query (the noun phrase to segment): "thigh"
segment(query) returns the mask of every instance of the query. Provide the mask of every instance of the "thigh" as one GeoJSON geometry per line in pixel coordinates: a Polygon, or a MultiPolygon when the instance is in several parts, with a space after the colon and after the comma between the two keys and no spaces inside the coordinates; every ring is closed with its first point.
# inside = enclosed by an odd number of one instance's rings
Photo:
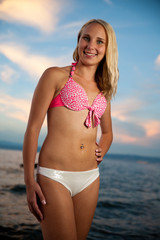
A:
{"type": "Polygon", "coordinates": [[[46,199],[47,204],[43,206],[41,206],[44,217],[43,221],[41,222],[41,226],[44,239],[45,240],[75,240],[77,239],[76,234],[76,229],[74,213],[73,202],[69,192],[63,185],[55,181],[44,176],[38,174],[37,179],[42,189],[44,195],[46,199]]]}
{"type": "Polygon", "coordinates": [[[81,192],[73,197],[74,211],[75,213],[76,225],[78,240],[86,240],[86,238],[88,234],[94,215],[95,210],[97,205],[99,189],[99,176],[95,181],[81,192]]]}

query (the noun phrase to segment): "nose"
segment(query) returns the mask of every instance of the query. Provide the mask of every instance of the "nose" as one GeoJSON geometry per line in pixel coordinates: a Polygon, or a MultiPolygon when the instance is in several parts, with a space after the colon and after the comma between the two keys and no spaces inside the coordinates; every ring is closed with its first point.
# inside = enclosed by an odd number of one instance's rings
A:
{"type": "Polygon", "coordinates": [[[93,41],[91,39],[88,43],[87,48],[90,49],[94,49],[95,47],[95,45],[93,41]]]}

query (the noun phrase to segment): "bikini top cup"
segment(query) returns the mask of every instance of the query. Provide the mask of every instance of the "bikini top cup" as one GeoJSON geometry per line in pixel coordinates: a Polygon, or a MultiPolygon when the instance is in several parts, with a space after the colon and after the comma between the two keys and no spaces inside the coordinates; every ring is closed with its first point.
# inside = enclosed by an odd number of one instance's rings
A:
{"type": "Polygon", "coordinates": [[[74,81],[72,77],[74,73],[75,67],[77,63],[72,63],[72,67],[69,79],[68,80],[65,85],[57,96],[52,100],[50,105],[49,108],[64,106],[74,111],[80,111],[86,109],[89,111],[84,123],[85,126],[89,128],[92,126],[92,117],[93,115],[94,123],[94,127],[98,126],[100,123],[100,119],[103,114],[105,111],[107,104],[106,98],[105,98],[101,92],[97,95],[93,102],[91,106],[89,104],[88,97],[83,87],[76,82],[74,81]]]}

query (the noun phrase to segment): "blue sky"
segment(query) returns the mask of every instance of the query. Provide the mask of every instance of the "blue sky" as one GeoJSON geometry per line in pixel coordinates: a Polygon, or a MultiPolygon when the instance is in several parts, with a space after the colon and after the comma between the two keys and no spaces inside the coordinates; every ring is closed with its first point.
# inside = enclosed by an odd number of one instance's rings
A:
{"type": "MultiPolygon", "coordinates": [[[[160,1],[156,0],[69,0],[20,0],[0,0],[0,141],[8,141],[22,143],[28,117],[33,92],[41,75],[46,68],[52,66],[60,66],[69,65],[72,61],[72,53],[76,46],[77,34],[82,25],[87,21],[93,18],[99,18],[103,19],[111,24],[116,32],[119,54],[119,67],[120,75],[117,94],[115,98],[112,102],[112,113],[114,140],[109,153],[135,154],[149,156],[160,156],[160,13],[160,1]]],[[[46,121],[42,129],[39,142],[40,145],[44,138],[46,131],[46,121]]]]}

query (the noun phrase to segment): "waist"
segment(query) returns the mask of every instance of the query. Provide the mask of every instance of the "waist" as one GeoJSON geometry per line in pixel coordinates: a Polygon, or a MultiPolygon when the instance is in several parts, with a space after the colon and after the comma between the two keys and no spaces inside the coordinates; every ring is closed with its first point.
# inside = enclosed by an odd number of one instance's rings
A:
{"type": "Polygon", "coordinates": [[[81,142],[68,139],[68,140],[63,139],[59,140],[55,139],[51,141],[48,137],[46,139],[41,149],[39,157],[39,164],[45,167],[54,168],[64,170],[74,171],[91,169],[97,167],[97,164],[95,152],[97,146],[95,141],[93,142],[89,142],[85,141],[81,142]]]}

